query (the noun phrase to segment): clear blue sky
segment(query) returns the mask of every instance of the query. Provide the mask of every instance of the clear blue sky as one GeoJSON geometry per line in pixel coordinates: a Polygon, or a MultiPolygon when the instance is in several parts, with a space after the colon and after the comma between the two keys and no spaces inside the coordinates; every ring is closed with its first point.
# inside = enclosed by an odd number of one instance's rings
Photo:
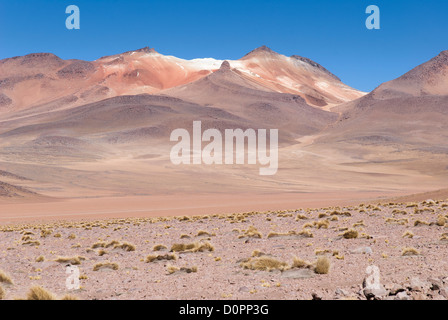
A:
{"type": "Polygon", "coordinates": [[[30,0],[0,0],[0,59],[36,52],[51,52],[65,59],[75,58],[87,60],[94,60],[102,56],[118,53],[147,46],[155,48],[158,52],[188,59],[203,57],[212,57],[220,59],[237,59],[258,46],[266,45],[275,51],[287,55],[297,54],[316,61],[338,76],[346,83],[360,90],[369,91],[381,83],[397,77],[448,48],[448,1],[444,0],[290,0],[267,1],[263,0],[228,0],[224,1],[202,0],[175,1],[171,0],[122,1],[112,0],[50,0],[46,1],[30,0]],[[81,30],[67,30],[65,26],[65,7],[71,4],[79,5],[81,13],[81,30]],[[365,25],[365,8],[371,4],[379,5],[381,12],[381,30],[366,30],[365,25]]]}

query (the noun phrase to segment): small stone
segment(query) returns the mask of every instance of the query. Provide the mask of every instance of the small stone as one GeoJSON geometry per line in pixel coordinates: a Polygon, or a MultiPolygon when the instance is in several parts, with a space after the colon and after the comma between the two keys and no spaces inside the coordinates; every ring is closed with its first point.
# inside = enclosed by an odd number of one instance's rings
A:
{"type": "Polygon", "coordinates": [[[322,296],[317,294],[318,293],[312,293],[312,300],[322,300],[322,296]]]}
{"type": "Polygon", "coordinates": [[[365,288],[363,292],[366,298],[370,300],[380,300],[384,297],[388,295],[388,291],[383,288],[382,286],[378,288],[365,288]]]}
{"type": "Polygon", "coordinates": [[[339,296],[348,296],[349,294],[348,292],[342,289],[338,288],[337,290],[336,288],[335,294],[339,296]]]}
{"type": "Polygon", "coordinates": [[[398,293],[406,291],[406,289],[401,285],[397,284],[393,284],[390,288],[389,291],[390,289],[390,295],[397,295],[398,293]]]}
{"type": "Polygon", "coordinates": [[[360,247],[350,251],[353,254],[371,254],[373,253],[373,249],[372,251],[371,247],[360,247]]]}
{"type": "Polygon", "coordinates": [[[308,269],[293,269],[289,270],[283,271],[281,276],[284,278],[299,279],[306,279],[311,278],[315,276],[315,274],[312,270],[308,269]]]}
{"type": "Polygon", "coordinates": [[[430,283],[425,281],[421,281],[418,277],[414,277],[410,279],[410,290],[415,291],[419,291],[423,292],[429,290],[431,286],[431,284],[430,283]]]}
{"type": "Polygon", "coordinates": [[[238,291],[241,292],[246,292],[244,293],[250,292],[250,289],[248,287],[244,286],[242,287],[240,287],[238,291]]]}
{"type": "Polygon", "coordinates": [[[446,299],[448,299],[448,287],[444,287],[440,289],[439,294],[445,298],[446,299]]]}
{"type": "Polygon", "coordinates": [[[431,285],[430,289],[434,291],[440,290],[443,286],[443,283],[441,279],[433,278],[429,278],[428,281],[431,285]]]}
{"type": "Polygon", "coordinates": [[[412,300],[412,299],[406,292],[402,291],[400,292],[395,296],[394,300],[412,300]]]}

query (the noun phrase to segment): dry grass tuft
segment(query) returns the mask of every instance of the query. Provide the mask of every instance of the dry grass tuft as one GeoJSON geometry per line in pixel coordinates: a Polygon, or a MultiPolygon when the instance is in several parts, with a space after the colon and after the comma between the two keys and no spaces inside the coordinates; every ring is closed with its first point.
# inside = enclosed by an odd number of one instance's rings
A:
{"type": "Polygon", "coordinates": [[[0,286],[0,300],[2,300],[6,297],[6,293],[2,286],[0,286]]]}
{"type": "Polygon", "coordinates": [[[119,265],[116,263],[106,262],[102,262],[104,263],[98,263],[94,265],[93,270],[94,271],[98,271],[102,269],[108,269],[117,270],[119,269],[119,265]]]}
{"type": "Polygon", "coordinates": [[[196,273],[198,270],[197,266],[187,267],[182,267],[180,268],[175,266],[169,265],[167,268],[168,274],[173,274],[177,272],[194,273],[196,273]]]}
{"type": "Polygon", "coordinates": [[[303,260],[297,257],[294,257],[293,259],[293,263],[291,267],[294,268],[300,268],[298,269],[307,268],[311,268],[312,266],[313,265],[309,262],[305,260],[303,260]]]}
{"type": "Polygon", "coordinates": [[[419,220],[417,220],[414,222],[414,226],[418,227],[417,226],[425,225],[429,225],[429,223],[425,221],[419,220]]]}
{"type": "Polygon", "coordinates": [[[153,248],[153,251],[158,251],[167,250],[167,247],[165,245],[157,244],[159,245],[155,245],[153,248]]]}
{"type": "Polygon", "coordinates": [[[320,274],[328,274],[330,270],[331,263],[329,258],[325,256],[320,256],[322,257],[319,257],[316,263],[316,265],[314,269],[315,273],[320,274]]]}
{"type": "Polygon", "coordinates": [[[411,231],[407,231],[401,236],[404,238],[413,238],[414,236],[414,235],[411,231]]]}
{"type": "Polygon", "coordinates": [[[215,250],[214,246],[208,242],[202,243],[195,242],[195,243],[184,244],[184,243],[178,244],[180,243],[174,244],[173,244],[170,251],[173,252],[185,252],[183,253],[192,252],[199,252],[210,251],[210,252],[215,250]]]}
{"type": "Polygon", "coordinates": [[[130,243],[126,242],[125,242],[121,244],[115,244],[113,248],[115,249],[117,248],[122,249],[128,252],[131,252],[136,250],[136,246],[130,243]]]}
{"type": "Polygon", "coordinates": [[[243,232],[244,233],[238,236],[239,239],[248,237],[249,238],[262,238],[262,234],[253,226],[249,226],[249,228],[243,232]]]}
{"type": "Polygon", "coordinates": [[[348,230],[343,233],[342,234],[343,238],[348,239],[354,239],[358,238],[358,231],[351,229],[349,230],[348,230]]]}
{"type": "Polygon", "coordinates": [[[64,296],[63,296],[61,300],[79,300],[79,298],[73,295],[68,294],[64,296]]]}
{"type": "Polygon", "coordinates": [[[448,240],[448,233],[443,233],[441,236],[440,240],[443,241],[444,241],[448,240]]]}
{"type": "Polygon", "coordinates": [[[52,293],[39,286],[35,286],[31,288],[27,294],[27,300],[56,300],[56,296],[52,293]]]}
{"type": "Polygon", "coordinates": [[[72,265],[80,265],[82,260],[83,261],[87,259],[81,256],[75,256],[73,257],[59,257],[54,261],[61,263],[68,263],[72,265]]]}
{"type": "Polygon", "coordinates": [[[13,282],[10,276],[2,270],[0,268],[0,283],[3,283],[12,285],[13,283],[13,282]]]}
{"type": "Polygon", "coordinates": [[[286,262],[280,261],[272,257],[266,256],[262,256],[258,257],[254,257],[246,260],[239,265],[245,269],[265,271],[279,270],[283,271],[288,269],[290,268],[288,264],[286,262]]]}
{"type": "Polygon", "coordinates": [[[148,255],[145,260],[146,264],[147,263],[164,260],[177,260],[177,256],[174,254],[166,254],[164,255],[148,255]]]}
{"type": "Polygon", "coordinates": [[[408,248],[404,248],[402,252],[402,256],[407,256],[420,255],[420,252],[414,248],[410,248],[410,247],[408,248]]]}
{"type": "Polygon", "coordinates": [[[445,226],[446,222],[446,218],[442,215],[438,215],[436,223],[439,226],[445,226]]]}

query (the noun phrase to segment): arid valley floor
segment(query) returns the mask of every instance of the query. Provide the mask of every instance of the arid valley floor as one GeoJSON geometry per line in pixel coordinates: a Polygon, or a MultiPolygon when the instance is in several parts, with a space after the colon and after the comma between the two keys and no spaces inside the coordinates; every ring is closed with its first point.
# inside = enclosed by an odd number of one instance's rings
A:
{"type": "MultiPolygon", "coordinates": [[[[197,59],[185,60],[146,48],[103,57],[94,61],[64,60],[51,53],[35,53],[0,60],[0,299],[42,298],[48,289],[47,298],[114,299],[448,299],[448,85],[448,50],[397,78],[384,83],[368,93],[351,88],[318,63],[299,55],[286,56],[262,46],[235,60],[197,59]],[[174,163],[169,155],[174,143],[170,133],[180,128],[192,133],[192,124],[200,119],[204,130],[278,130],[278,170],[275,175],[260,176],[258,164],[196,165],[174,163]],[[76,265],[80,271],[80,290],[70,291],[66,288],[66,265],[76,265]],[[373,291],[365,280],[367,267],[379,267],[381,285],[373,291]]],[[[186,155],[194,155],[197,150],[186,149],[186,155]]]]}
{"type": "Polygon", "coordinates": [[[26,298],[31,287],[39,286],[51,292],[59,299],[67,295],[81,299],[313,299],[430,299],[448,299],[448,201],[427,200],[404,203],[396,201],[312,209],[189,216],[61,221],[44,221],[30,224],[18,223],[1,226],[0,236],[1,285],[4,299],[26,298]],[[366,276],[366,267],[374,265],[379,268],[385,292],[365,295],[362,282],[366,276]],[[66,290],[66,266],[70,263],[80,268],[80,290],[66,290]]]}

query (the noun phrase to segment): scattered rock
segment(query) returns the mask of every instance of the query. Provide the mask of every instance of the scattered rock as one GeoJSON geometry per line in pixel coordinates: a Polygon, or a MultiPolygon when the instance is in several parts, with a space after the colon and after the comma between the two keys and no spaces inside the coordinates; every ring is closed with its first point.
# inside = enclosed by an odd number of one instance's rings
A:
{"type": "Polygon", "coordinates": [[[397,284],[393,284],[393,285],[387,288],[390,292],[390,295],[396,295],[401,292],[405,292],[407,290],[404,287],[404,286],[397,284]]]}
{"type": "Polygon", "coordinates": [[[322,296],[317,294],[318,293],[312,293],[312,300],[322,300],[322,296]]]}
{"type": "Polygon", "coordinates": [[[441,288],[439,292],[441,296],[442,296],[446,299],[448,299],[448,287],[445,287],[441,288]]]}
{"type": "Polygon", "coordinates": [[[394,300],[412,300],[412,298],[404,291],[400,291],[402,292],[397,292],[399,293],[395,296],[394,300]]]}
{"type": "Polygon", "coordinates": [[[383,287],[382,286],[378,288],[365,288],[363,291],[363,292],[365,296],[368,300],[380,300],[384,297],[388,295],[388,291],[383,287]]]}
{"type": "Polygon", "coordinates": [[[353,254],[371,254],[373,253],[373,249],[372,251],[371,247],[360,247],[350,251],[353,254]]]}
{"type": "Polygon", "coordinates": [[[421,281],[418,277],[413,277],[412,279],[411,277],[409,289],[413,291],[417,291],[424,292],[428,291],[431,287],[431,283],[425,281],[421,281]]]}
{"type": "Polygon", "coordinates": [[[349,294],[348,292],[342,289],[338,288],[337,290],[336,288],[335,294],[339,296],[348,296],[349,294]]]}
{"type": "Polygon", "coordinates": [[[248,287],[244,286],[242,287],[240,287],[238,291],[240,292],[244,292],[245,293],[250,292],[250,289],[248,287]]]}
{"type": "Polygon", "coordinates": [[[312,270],[308,269],[291,269],[283,272],[282,273],[282,277],[286,278],[299,279],[306,279],[311,278],[315,276],[315,274],[312,270]]]}
{"type": "Polygon", "coordinates": [[[443,283],[441,279],[433,278],[429,278],[428,281],[431,285],[430,289],[434,291],[440,290],[443,286],[443,283]]]}

